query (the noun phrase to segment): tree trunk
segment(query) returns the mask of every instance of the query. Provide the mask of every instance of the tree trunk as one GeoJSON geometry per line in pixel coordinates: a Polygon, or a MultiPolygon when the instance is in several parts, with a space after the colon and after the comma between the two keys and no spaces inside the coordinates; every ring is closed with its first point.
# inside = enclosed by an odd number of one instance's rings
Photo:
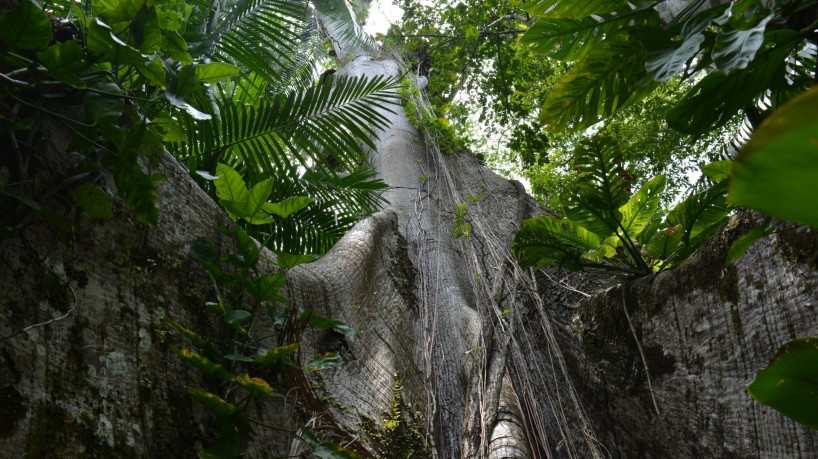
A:
{"type": "MultiPolygon", "coordinates": [[[[388,208],[360,223],[321,260],[295,269],[288,275],[287,295],[291,301],[352,325],[356,336],[309,330],[302,341],[302,355],[336,350],[345,358],[343,366],[310,375],[312,394],[299,394],[323,402],[315,422],[341,426],[361,450],[375,456],[374,433],[385,432],[383,414],[394,407],[398,379],[407,405],[401,414],[429,447],[415,457],[468,458],[688,456],[713,455],[758,456],[810,455],[818,436],[751,400],[743,388],[786,339],[816,334],[817,237],[808,231],[786,231],[762,241],[732,268],[722,268],[726,246],[750,225],[747,218],[736,220],[691,261],[667,272],[594,294],[606,282],[553,270],[534,272],[520,269],[508,252],[520,220],[545,212],[517,183],[497,177],[471,156],[443,156],[411,126],[399,107],[382,135],[371,161],[390,186],[388,208]],[[469,236],[454,238],[454,228],[469,223],[469,236]],[[455,206],[465,203],[467,212],[455,217],[455,206]]],[[[203,318],[202,305],[211,298],[210,283],[190,254],[191,242],[202,236],[219,241],[214,222],[226,222],[222,214],[175,160],[167,156],[161,167],[169,180],[159,186],[162,221],[155,229],[137,224],[121,206],[112,221],[93,221],[74,214],[71,231],[53,232],[40,223],[3,247],[0,269],[0,446],[8,456],[187,457],[215,437],[215,420],[186,396],[183,385],[213,386],[167,350],[176,339],[161,319],[167,314],[216,340],[223,331],[203,318]]],[[[249,407],[253,418],[279,429],[260,429],[246,450],[255,457],[288,456],[297,416],[289,403],[272,402],[249,407]]],[[[338,73],[399,76],[403,69],[397,61],[357,57],[338,73]]],[[[59,167],[43,173],[58,182],[59,167]]],[[[45,132],[59,146],[61,132],[45,132]]],[[[398,457],[416,444],[384,456],[398,457]]]]}

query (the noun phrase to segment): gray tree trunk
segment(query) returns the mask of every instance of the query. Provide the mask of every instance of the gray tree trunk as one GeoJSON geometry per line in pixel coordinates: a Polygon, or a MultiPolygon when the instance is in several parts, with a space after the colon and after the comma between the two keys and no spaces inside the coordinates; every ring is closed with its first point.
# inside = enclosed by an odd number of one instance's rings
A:
{"type": "MultiPolygon", "coordinates": [[[[286,294],[291,301],[350,324],[358,333],[354,337],[314,331],[304,336],[302,355],[339,350],[346,361],[341,367],[313,374],[290,395],[311,407],[314,427],[330,426],[356,449],[374,456],[366,419],[378,426],[392,406],[397,378],[411,407],[404,415],[422,435],[436,458],[468,458],[688,456],[810,456],[818,436],[755,402],[742,389],[785,340],[816,334],[817,237],[808,231],[785,231],[762,241],[733,267],[723,268],[726,246],[751,224],[748,218],[736,220],[689,262],[662,274],[596,293],[607,282],[551,270],[533,272],[520,269],[507,251],[521,219],[544,212],[519,185],[496,176],[470,156],[443,156],[397,110],[371,158],[376,168],[390,186],[388,208],[358,224],[325,258],[291,271],[286,294]],[[454,238],[452,229],[463,222],[472,225],[469,237],[454,238]],[[455,206],[467,202],[468,215],[456,223],[455,206]]],[[[0,446],[8,457],[189,457],[215,437],[215,419],[189,399],[183,386],[215,387],[169,352],[167,344],[181,341],[161,319],[167,314],[216,340],[224,330],[205,319],[201,306],[212,297],[210,283],[189,252],[193,240],[202,236],[219,241],[213,222],[227,222],[219,209],[192,181],[178,163],[168,156],[160,167],[169,180],[159,186],[163,222],[153,229],[140,225],[120,205],[114,220],[95,222],[64,206],[74,219],[71,231],[53,231],[34,221],[26,232],[3,245],[0,281],[0,446]]],[[[291,444],[296,423],[305,420],[289,402],[277,401],[250,406],[250,416],[277,429],[260,428],[246,450],[255,457],[285,456],[299,450],[291,444]]],[[[340,73],[400,75],[401,67],[396,61],[358,57],[340,73]]],[[[63,133],[53,130],[43,133],[56,145],[65,145],[63,133]]],[[[60,181],[58,162],[41,179],[60,181]]]]}

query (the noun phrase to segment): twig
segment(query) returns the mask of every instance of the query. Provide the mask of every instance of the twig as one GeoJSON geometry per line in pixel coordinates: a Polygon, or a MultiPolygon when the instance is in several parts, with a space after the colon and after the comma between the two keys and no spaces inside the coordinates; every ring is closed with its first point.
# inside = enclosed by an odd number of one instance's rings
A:
{"type": "Polygon", "coordinates": [[[66,313],[59,317],[53,318],[44,322],[39,323],[27,326],[20,331],[7,336],[0,339],[0,343],[33,329],[43,327],[62,320],[66,318],[77,308],[78,304],[78,299],[76,293],[68,282],[63,283],[71,292],[74,299],[74,304],[66,313]]]}
{"type": "Polygon", "coordinates": [[[638,338],[627,309],[625,297],[625,290],[623,286],[622,291],[622,299],[623,309],[638,350],[645,370],[647,382],[652,401],[657,415],[661,415],[655,397],[644,352],[638,338]]]}

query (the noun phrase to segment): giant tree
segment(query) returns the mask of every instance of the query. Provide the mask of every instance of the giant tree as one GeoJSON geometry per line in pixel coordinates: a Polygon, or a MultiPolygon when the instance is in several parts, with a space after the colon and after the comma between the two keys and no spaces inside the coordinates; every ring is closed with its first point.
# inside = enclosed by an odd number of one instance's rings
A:
{"type": "MultiPolygon", "coordinates": [[[[320,373],[273,371],[266,378],[290,396],[247,402],[240,409],[254,424],[255,437],[245,445],[245,452],[257,456],[287,456],[304,451],[287,443],[298,434],[319,457],[343,454],[329,440],[363,456],[522,457],[633,455],[644,449],[653,454],[774,454],[781,451],[809,451],[816,438],[778,415],[752,404],[740,387],[766,359],[773,343],[814,328],[814,313],[802,307],[815,283],[814,236],[796,230],[759,245],[734,267],[723,269],[724,242],[716,240],[689,265],[591,296],[606,281],[549,270],[523,270],[508,251],[521,219],[548,212],[527,196],[521,184],[497,177],[469,155],[441,154],[427,122],[413,127],[402,107],[379,104],[378,117],[388,120],[370,141],[369,161],[387,186],[388,207],[359,223],[320,260],[289,269],[282,295],[291,309],[310,309],[353,328],[307,328],[292,363],[306,365],[310,355],[334,353],[345,363],[320,373]]],[[[179,339],[162,319],[166,314],[187,325],[187,335],[217,341],[237,329],[207,319],[201,311],[219,295],[191,254],[200,235],[216,241],[217,249],[253,252],[248,244],[219,238],[212,221],[228,222],[227,216],[194,182],[177,160],[163,153],[157,165],[168,179],[155,188],[161,220],[155,227],[142,226],[116,198],[114,219],[98,222],[76,211],[66,233],[24,222],[25,233],[4,246],[3,355],[4,444],[18,455],[192,455],[198,443],[229,456],[237,451],[219,449],[233,433],[248,435],[223,422],[215,445],[216,418],[187,397],[182,385],[221,389],[216,366],[206,377],[191,370],[166,349],[179,339]]],[[[335,76],[402,77],[406,72],[400,59],[392,55],[351,49],[337,22],[318,16],[342,64],[335,76]]],[[[404,94],[414,120],[436,118],[411,89],[404,94]]],[[[57,155],[65,155],[64,129],[46,129],[57,155]]],[[[720,234],[725,241],[736,237],[753,219],[745,218],[720,234]]],[[[198,400],[217,411],[224,406],[192,389],[198,400]]],[[[226,204],[231,215],[241,218],[246,207],[226,204]]],[[[253,332],[275,331],[276,323],[259,324],[253,332]]],[[[101,189],[112,190],[113,181],[103,174],[101,189]]],[[[186,133],[206,131],[206,125],[191,124],[186,133]]],[[[286,264],[265,250],[264,260],[286,264]]]]}

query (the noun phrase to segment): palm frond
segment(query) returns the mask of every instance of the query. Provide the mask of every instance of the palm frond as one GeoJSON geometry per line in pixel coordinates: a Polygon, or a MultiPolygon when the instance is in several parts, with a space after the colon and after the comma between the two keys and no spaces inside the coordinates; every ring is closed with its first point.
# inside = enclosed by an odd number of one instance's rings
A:
{"type": "Polygon", "coordinates": [[[313,3],[317,11],[322,17],[326,25],[332,28],[334,33],[332,39],[337,40],[339,47],[351,53],[353,56],[370,53],[378,49],[378,46],[372,38],[363,31],[357,21],[356,15],[348,1],[344,0],[316,0],[313,3]]]}
{"type": "Polygon", "coordinates": [[[273,84],[282,81],[282,74],[299,54],[304,27],[312,13],[306,0],[232,0],[224,8],[225,13],[216,12],[210,22],[205,35],[198,41],[194,51],[196,54],[211,55],[217,60],[233,62],[263,77],[273,84]]]}
{"type": "Polygon", "coordinates": [[[362,144],[375,149],[373,139],[389,122],[382,112],[391,110],[390,106],[396,102],[395,81],[387,77],[363,78],[344,77],[307,89],[273,97],[254,107],[224,99],[219,101],[221,120],[197,121],[187,119],[182,121],[189,141],[175,147],[184,161],[193,160],[211,170],[219,160],[235,167],[253,181],[265,174],[294,167],[293,163],[309,168],[314,164],[322,164],[330,156],[347,170],[354,170],[363,157],[362,144]]]}
{"type": "Polygon", "coordinates": [[[319,169],[309,171],[301,177],[279,175],[275,177],[276,186],[271,197],[272,201],[280,201],[292,196],[307,196],[316,200],[313,204],[285,219],[279,219],[275,223],[258,228],[259,232],[266,235],[268,247],[274,250],[297,254],[324,254],[356,223],[364,217],[380,209],[385,202],[380,193],[388,187],[383,181],[375,178],[375,172],[370,169],[365,169],[346,174],[333,174],[319,169]]]}

